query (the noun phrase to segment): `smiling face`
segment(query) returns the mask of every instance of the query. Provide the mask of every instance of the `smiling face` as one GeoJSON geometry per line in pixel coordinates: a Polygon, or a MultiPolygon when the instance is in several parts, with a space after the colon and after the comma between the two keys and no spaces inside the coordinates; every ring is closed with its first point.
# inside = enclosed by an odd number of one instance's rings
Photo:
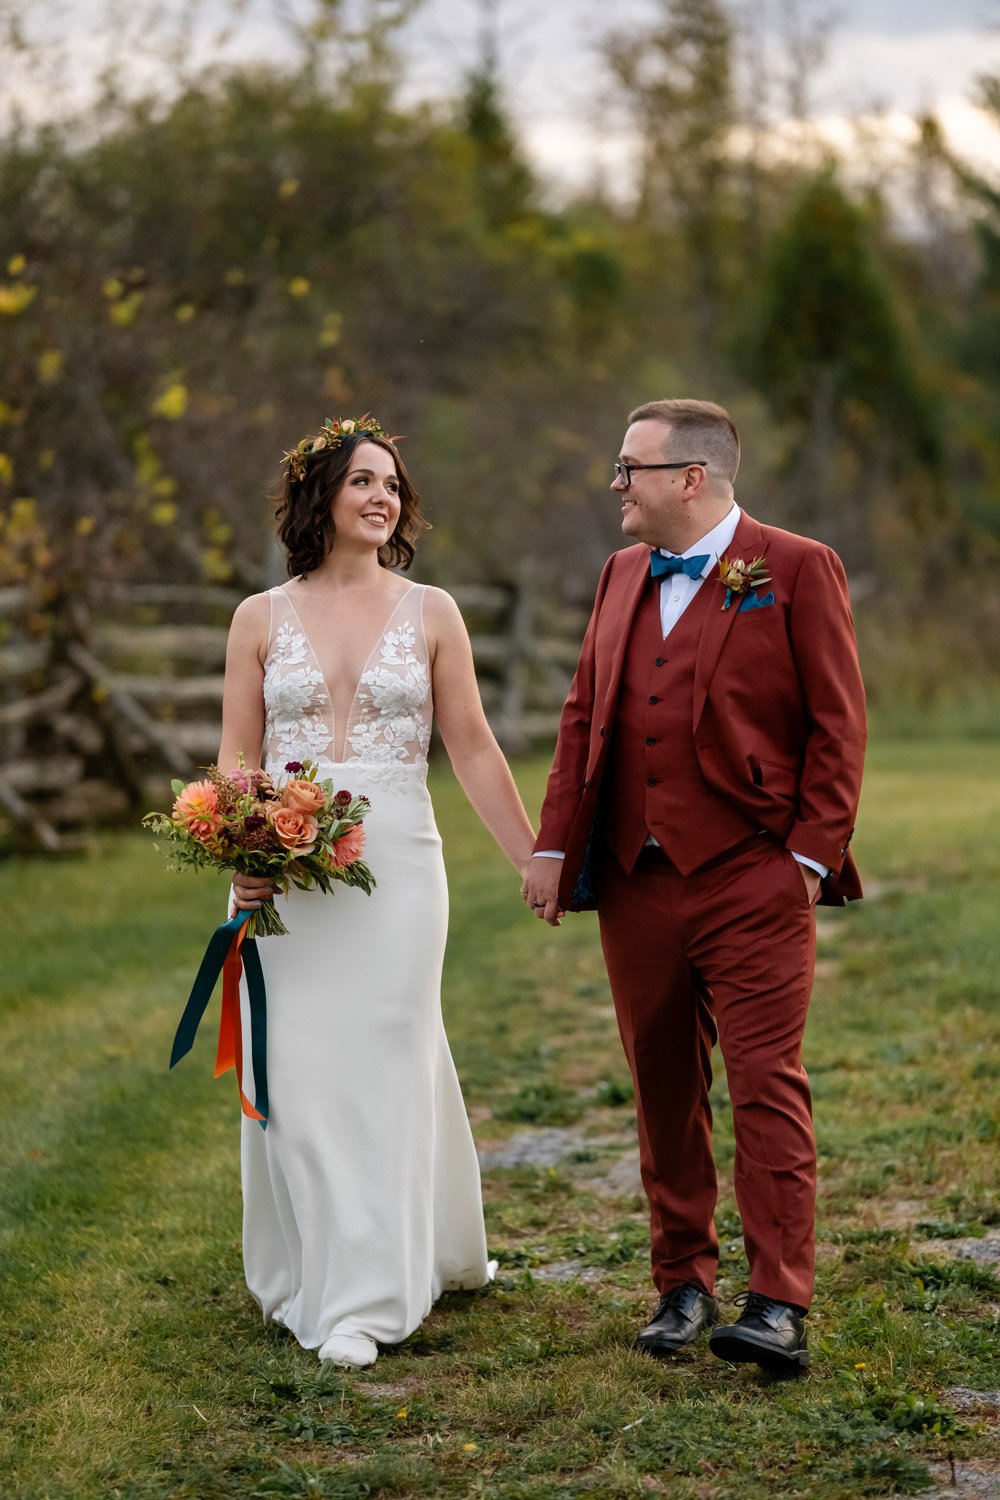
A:
{"type": "MultiPolygon", "coordinates": [[[[620,497],[622,513],[622,531],[630,540],[677,550],[673,544],[689,529],[691,475],[703,476],[704,470],[645,468],[673,461],[669,427],[660,421],[642,420],[632,424],[626,433],[620,455],[621,462],[633,465],[630,484],[627,488],[624,478],[616,478],[610,487],[620,497]]],[[[678,454],[680,460],[699,455],[678,454]]]]}
{"type": "Polygon", "coordinates": [[[362,442],[354,449],[348,470],[332,502],[331,515],[338,544],[373,546],[377,549],[387,544],[395,529],[401,513],[400,482],[392,455],[376,443],[362,442]]]}

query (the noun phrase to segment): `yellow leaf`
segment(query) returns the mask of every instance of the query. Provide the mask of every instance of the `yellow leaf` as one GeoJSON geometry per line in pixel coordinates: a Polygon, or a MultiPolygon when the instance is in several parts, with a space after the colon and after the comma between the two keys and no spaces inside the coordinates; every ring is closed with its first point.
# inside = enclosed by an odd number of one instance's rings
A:
{"type": "Polygon", "coordinates": [[[463,1444],[463,1451],[468,1452],[474,1452],[478,1451],[478,1446],[475,1442],[471,1442],[463,1444]]]}
{"type": "Polygon", "coordinates": [[[104,281],[102,289],[104,296],[109,300],[114,301],[121,297],[125,290],[125,285],[118,277],[109,277],[104,281]]]}
{"type": "Polygon", "coordinates": [[[26,267],[26,257],[22,254],[15,254],[8,260],[7,267],[8,273],[13,276],[20,276],[26,267]]]}
{"type": "Polygon", "coordinates": [[[160,526],[165,526],[173,524],[177,517],[178,511],[177,505],[173,502],[168,500],[162,500],[153,505],[150,512],[150,517],[154,524],[160,526]]]}
{"type": "Polygon", "coordinates": [[[110,318],[117,327],[128,327],[135,321],[144,299],[144,294],[140,291],[133,291],[119,301],[112,304],[109,310],[110,318]]]}
{"type": "Polygon", "coordinates": [[[193,304],[188,301],[179,305],[175,312],[175,316],[176,320],[182,323],[186,323],[194,318],[196,310],[193,304]]]}
{"type": "Polygon", "coordinates": [[[13,461],[7,453],[0,452],[0,483],[5,483],[9,484],[13,479],[14,471],[13,461]]]}
{"type": "Polygon", "coordinates": [[[396,1416],[397,1420],[405,1420],[408,1415],[408,1408],[404,1407],[397,1411],[396,1416]]]}
{"type": "Polygon", "coordinates": [[[58,379],[63,370],[64,356],[61,350],[55,349],[46,349],[39,355],[37,364],[39,379],[44,383],[51,383],[58,379]]]}
{"type": "Polygon", "coordinates": [[[37,293],[37,287],[24,283],[19,283],[12,285],[0,284],[0,313],[9,316],[15,316],[21,313],[34,299],[37,293]]]}
{"type": "Polygon", "coordinates": [[[319,336],[319,344],[323,347],[333,347],[340,341],[342,325],[342,315],[338,312],[331,312],[324,315],[323,324],[319,336]]]}
{"type": "Polygon", "coordinates": [[[300,180],[296,178],[286,178],[280,184],[278,190],[278,196],[284,199],[288,199],[296,195],[301,185],[300,180]]]}
{"type": "Polygon", "coordinates": [[[181,381],[175,381],[169,385],[152,404],[151,410],[154,415],[163,417],[169,420],[178,420],[183,416],[187,408],[188,400],[188,393],[187,388],[181,381]]]}
{"type": "Polygon", "coordinates": [[[311,289],[311,284],[308,279],[302,276],[298,276],[291,279],[288,284],[288,290],[291,295],[296,298],[302,298],[308,295],[311,289]]]}
{"type": "Polygon", "coordinates": [[[207,582],[224,583],[229,581],[232,575],[232,566],[224,556],[219,548],[210,547],[203,549],[200,560],[203,575],[207,582]]]}
{"type": "Polygon", "coordinates": [[[89,536],[93,531],[96,525],[96,521],[93,516],[85,515],[78,518],[75,529],[77,534],[82,537],[89,536]]]}
{"type": "Polygon", "coordinates": [[[226,285],[232,287],[241,286],[248,280],[247,275],[245,271],[235,266],[228,269],[225,274],[224,279],[226,285]]]}
{"type": "Polygon", "coordinates": [[[154,480],[151,486],[153,494],[161,498],[170,498],[176,493],[177,487],[177,480],[170,476],[164,476],[154,480]]]}

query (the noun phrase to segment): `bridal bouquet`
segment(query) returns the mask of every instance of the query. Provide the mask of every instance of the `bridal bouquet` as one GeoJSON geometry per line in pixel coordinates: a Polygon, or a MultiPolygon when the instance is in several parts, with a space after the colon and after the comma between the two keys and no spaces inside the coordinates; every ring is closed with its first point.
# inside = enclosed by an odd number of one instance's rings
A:
{"type": "MultiPolygon", "coordinates": [[[[142,822],[169,842],[168,857],[172,868],[217,868],[268,879],[286,894],[290,885],[329,893],[336,881],[371,892],[376,882],[364,861],[365,833],[362,823],[370,807],[368,800],[318,780],[315,764],[291,761],[284,766],[288,779],[277,786],[264,771],[247,769],[241,759],[237,767],[225,772],[216,765],[206,768],[206,779],[187,783],[172,781],[175,799],[171,813],[149,813],[142,822]]],[[[285,934],[287,930],[269,898],[245,917],[247,938],[285,934]]]]}

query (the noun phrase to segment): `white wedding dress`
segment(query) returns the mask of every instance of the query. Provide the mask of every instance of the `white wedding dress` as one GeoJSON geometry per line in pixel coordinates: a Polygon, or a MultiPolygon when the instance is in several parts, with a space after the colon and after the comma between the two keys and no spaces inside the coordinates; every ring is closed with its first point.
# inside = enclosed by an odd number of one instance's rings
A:
{"type": "Polygon", "coordinates": [[[422,620],[425,587],[410,584],[371,650],[345,726],[334,725],[321,640],[311,641],[284,589],[270,590],[271,624],[264,682],[264,769],[276,780],[286,779],[286,762],[311,760],[336,787],[371,798],[365,858],[378,882],[372,896],[338,884],[332,895],[295,890],[275,901],[289,935],[257,940],[267,991],[268,1128],[243,1118],[243,1249],[247,1283],[266,1320],[281,1323],[304,1346],[338,1362],[364,1364],[375,1358],[374,1342],[395,1345],[415,1330],[443,1290],[482,1287],[489,1279],[477,1156],[441,1016],[440,985],[448,915],[448,896],[441,844],[426,783],[432,707],[428,656],[422,620]]]}

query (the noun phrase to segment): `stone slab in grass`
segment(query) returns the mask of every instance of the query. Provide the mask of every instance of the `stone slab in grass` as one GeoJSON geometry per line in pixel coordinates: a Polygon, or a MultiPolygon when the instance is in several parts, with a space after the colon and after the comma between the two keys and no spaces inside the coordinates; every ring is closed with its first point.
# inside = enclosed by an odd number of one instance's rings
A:
{"type": "Polygon", "coordinates": [[[587,1284],[603,1280],[608,1274],[605,1268],[588,1265],[581,1260],[567,1260],[531,1268],[531,1274],[534,1279],[546,1282],[565,1283],[578,1280],[587,1284]]]}
{"type": "Polygon", "coordinates": [[[938,1255],[943,1257],[969,1260],[986,1267],[1000,1267],[1000,1231],[992,1230],[984,1236],[957,1240],[935,1239],[927,1240],[921,1247],[921,1253],[938,1255]]]}
{"type": "MultiPolygon", "coordinates": [[[[921,1492],[921,1500],[996,1500],[1000,1493],[1000,1461],[971,1459],[962,1461],[929,1464],[935,1487],[921,1492]]],[[[903,1500],[902,1496],[894,1496],[891,1500],[903,1500]]]]}
{"type": "Polygon", "coordinates": [[[986,1416],[993,1414],[1000,1414],[1000,1390],[976,1390],[968,1387],[958,1386],[942,1392],[942,1399],[959,1412],[967,1414],[971,1413],[986,1416]]]}
{"type": "Polygon", "coordinates": [[[480,1165],[483,1169],[525,1166],[554,1166],[579,1152],[587,1150],[589,1145],[582,1136],[567,1130],[553,1127],[545,1129],[516,1133],[500,1150],[479,1152],[480,1165]]]}

